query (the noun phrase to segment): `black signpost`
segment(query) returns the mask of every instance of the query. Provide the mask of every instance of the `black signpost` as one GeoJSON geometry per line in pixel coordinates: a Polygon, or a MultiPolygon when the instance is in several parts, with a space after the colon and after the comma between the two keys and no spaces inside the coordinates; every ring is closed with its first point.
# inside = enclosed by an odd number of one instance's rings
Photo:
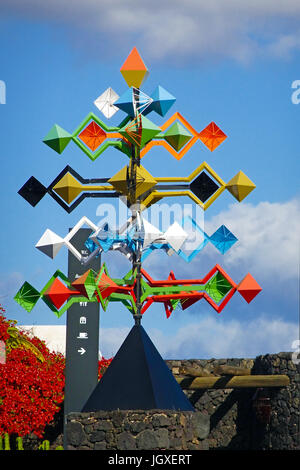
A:
{"type": "MultiPolygon", "coordinates": [[[[67,417],[70,412],[80,412],[97,384],[98,376],[99,336],[99,302],[81,302],[72,305],[67,311],[66,330],[66,355],[65,378],[64,419],[64,447],[66,450],[67,444],[66,429],[67,417]]],[[[69,251],[68,260],[68,276],[71,282],[86,272],[90,268],[96,271],[100,270],[100,258],[94,258],[91,263],[84,265],[73,255],[69,251]]],[[[71,241],[73,245],[81,254],[86,255],[90,254],[84,244],[91,232],[91,229],[81,228],[74,236],[71,241]]]]}

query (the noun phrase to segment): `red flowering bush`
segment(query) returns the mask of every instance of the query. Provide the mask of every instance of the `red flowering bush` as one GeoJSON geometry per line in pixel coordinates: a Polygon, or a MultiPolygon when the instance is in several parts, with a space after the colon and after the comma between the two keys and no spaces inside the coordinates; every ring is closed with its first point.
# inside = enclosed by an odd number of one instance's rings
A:
{"type": "Polygon", "coordinates": [[[32,432],[41,438],[46,425],[52,421],[54,416],[59,409],[64,397],[64,367],[65,363],[63,355],[50,352],[44,342],[35,337],[29,338],[26,334],[16,330],[14,321],[7,320],[1,312],[0,317],[0,338],[6,345],[6,362],[0,365],[0,436],[5,433],[23,436],[32,432]],[[22,342],[26,343],[27,347],[22,346],[22,342]]]}
{"type": "MultiPolygon", "coordinates": [[[[16,322],[5,318],[3,314],[5,310],[0,305],[0,340],[6,344],[6,361],[3,365],[0,361],[0,436],[6,433],[24,436],[32,432],[42,439],[45,426],[51,422],[58,411],[64,399],[64,389],[65,379],[64,375],[65,359],[62,354],[50,352],[44,342],[35,337],[30,337],[15,327],[16,322]]],[[[112,360],[103,358],[98,364],[98,378],[101,378],[112,360]]]]}
{"type": "Polygon", "coordinates": [[[108,367],[110,364],[113,358],[107,359],[106,359],[102,357],[98,364],[98,380],[100,380],[108,367]]]}

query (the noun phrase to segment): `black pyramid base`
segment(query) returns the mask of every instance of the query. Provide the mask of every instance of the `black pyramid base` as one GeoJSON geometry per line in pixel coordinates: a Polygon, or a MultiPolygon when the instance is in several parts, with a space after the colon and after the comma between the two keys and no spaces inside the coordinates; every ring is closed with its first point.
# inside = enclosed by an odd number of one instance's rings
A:
{"type": "Polygon", "coordinates": [[[104,375],[97,385],[84,406],[81,412],[88,412],[102,410],[131,410],[135,409],[144,410],[154,409],[186,411],[194,411],[193,407],[176,381],[171,372],[142,326],[136,323],[132,328],[104,375]]]}

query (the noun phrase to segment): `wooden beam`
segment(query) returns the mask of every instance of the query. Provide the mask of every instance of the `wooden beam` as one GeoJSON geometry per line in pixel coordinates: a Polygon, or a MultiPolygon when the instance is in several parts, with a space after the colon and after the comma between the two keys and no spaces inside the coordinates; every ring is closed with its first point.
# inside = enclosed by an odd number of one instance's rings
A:
{"type": "Polygon", "coordinates": [[[202,367],[190,367],[183,366],[179,367],[179,374],[187,376],[196,377],[205,377],[210,376],[211,378],[212,374],[208,370],[202,367]]]}
{"type": "Polygon", "coordinates": [[[232,366],[224,365],[217,365],[216,367],[215,365],[213,372],[218,375],[225,375],[240,376],[251,375],[251,369],[249,368],[244,368],[232,366]]]}
{"type": "Polygon", "coordinates": [[[232,389],[239,388],[284,387],[288,386],[290,382],[289,377],[285,375],[249,375],[247,376],[200,377],[194,378],[176,377],[176,379],[183,389],[189,390],[206,389],[232,389]]]}
{"type": "Polygon", "coordinates": [[[194,377],[211,377],[215,375],[223,375],[240,376],[251,375],[251,369],[225,365],[219,365],[214,367],[213,373],[205,368],[200,366],[192,367],[182,366],[178,368],[179,375],[194,377]]]}

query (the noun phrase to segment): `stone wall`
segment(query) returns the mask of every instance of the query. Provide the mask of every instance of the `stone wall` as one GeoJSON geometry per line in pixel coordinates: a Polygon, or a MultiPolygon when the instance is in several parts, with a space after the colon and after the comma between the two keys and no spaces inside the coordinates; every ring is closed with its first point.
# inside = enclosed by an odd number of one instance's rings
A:
{"type": "Polygon", "coordinates": [[[209,417],[197,412],[183,412],[148,410],[118,411],[102,411],[86,413],[72,413],[68,416],[67,433],[68,450],[188,450],[208,449],[206,438],[209,433],[209,417]]]}
{"type": "MultiPolygon", "coordinates": [[[[138,412],[123,412],[122,424],[108,415],[98,416],[79,414],[69,416],[75,424],[71,424],[71,446],[76,449],[81,445],[88,448],[105,448],[120,449],[134,444],[138,450],[142,445],[149,446],[149,442],[159,446],[163,444],[171,450],[187,445],[189,449],[233,449],[237,450],[274,449],[291,450],[300,449],[299,425],[300,421],[300,365],[295,365],[291,359],[291,352],[259,356],[254,359],[219,359],[179,361],[179,360],[165,361],[175,376],[179,373],[179,367],[199,365],[209,370],[212,376],[215,365],[227,365],[251,368],[251,374],[280,374],[289,375],[290,385],[281,389],[273,388],[258,390],[254,388],[244,389],[233,389],[183,390],[197,411],[199,428],[202,422],[202,433],[199,437],[194,429],[193,435],[189,434],[180,422],[180,413],[173,416],[164,411],[138,412]],[[83,439],[80,444],[76,444],[76,429],[83,439]],[[100,440],[94,440],[98,434],[90,434],[99,432],[100,440]],[[204,429],[208,432],[208,424],[210,433],[205,437],[204,429]]],[[[61,413],[54,426],[48,427],[44,438],[50,440],[52,449],[62,443],[61,413]]],[[[26,446],[32,448],[37,447],[38,441],[32,437],[27,442],[26,446]]]]}
{"type": "Polygon", "coordinates": [[[262,425],[258,422],[255,429],[255,438],[256,448],[265,450],[269,449],[284,450],[300,450],[300,364],[296,365],[292,360],[290,352],[283,352],[278,354],[273,354],[257,357],[252,371],[257,374],[284,374],[289,376],[290,380],[290,384],[288,387],[279,389],[270,389],[269,393],[271,409],[270,421],[268,425],[262,425]]]}
{"type": "MultiPolygon", "coordinates": [[[[256,389],[223,389],[216,390],[210,389],[204,390],[184,390],[187,396],[196,410],[208,415],[210,419],[210,432],[208,440],[209,449],[222,449],[226,448],[235,449],[249,449],[251,445],[251,436],[248,429],[249,423],[251,419],[251,399],[256,389]]],[[[203,367],[214,375],[213,371],[216,366],[221,365],[227,365],[239,367],[252,368],[254,363],[253,359],[209,359],[211,360],[167,361],[168,366],[172,371],[175,377],[179,372],[179,367],[183,366],[188,367],[195,367],[199,366],[203,367]]]]}
{"type": "Polygon", "coordinates": [[[276,449],[293,450],[300,450],[300,366],[293,363],[290,351],[281,353],[259,356],[254,359],[221,359],[178,361],[166,361],[176,378],[180,366],[195,366],[199,365],[211,371],[212,375],[214,367],[218,365],[227,365],[251,368],[251,373],[255,375],[283,374],[288,376],[290,380],[290,386],[281,388],[258,389],[252,388],[246,389],[200,390],[194,391],[184,390],[196,410],[209,415],[210,419],[210,433],[208,439],[209,449],[262,450],[276,449]],[[260,416],[257,405],[263,407],[265,416],[260,416]]]}

